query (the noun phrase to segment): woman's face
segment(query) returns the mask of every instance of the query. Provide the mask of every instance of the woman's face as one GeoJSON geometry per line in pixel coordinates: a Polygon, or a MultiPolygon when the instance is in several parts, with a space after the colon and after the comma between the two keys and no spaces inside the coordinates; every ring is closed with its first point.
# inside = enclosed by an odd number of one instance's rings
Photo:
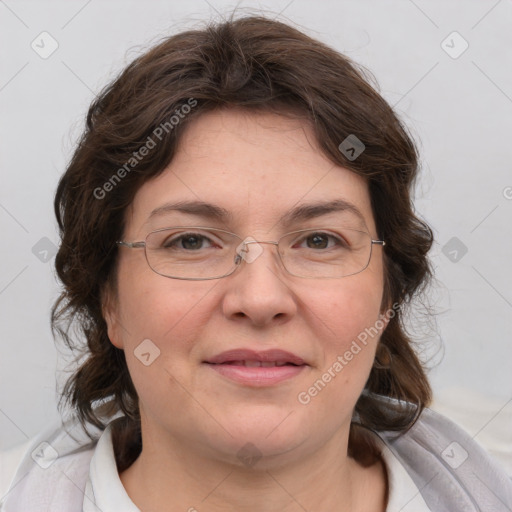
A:
{"type": "MultiPolygon", "coordinates": [[[[205,456],[242,464],[245,456],[278,456],[280,462],[313,453],[334,440],[347,440],[352,411],[370,372],[380,331],[375,335],[375,324],[382,329],[380,318],[383,289],[382,247],[374,246],[369,266],[360,273],[338,279],[308,279],[292,276],[281,267],[275,245],[261,243],[252,262],[248,257],[232,275],[216,280],[189,281],[166,278],[150,270],[142,249],[119,248],[118,289],[107,315],[110,340],[124,350],[128,367],[140,400],[143,434],[205,456]],[[269,350],[287,351],[304,362],[301,366],[262,367],[254,360],[269,358],[271,366],[292,358],[269,350]],[[227,355],[224,364],[222,352],[245,349],[252,352],[227,355]]],[[[370,232],[371,238],[377,238],[367,185],[363,179],[347,169],[335,165],[321,154],[308,127],[302,122],[271,114],[251,114],[233,109],[204,114],[188,127],[172,162],[161,175],[141,186],[126,216],[125,241],[141,241],[151,231],[171,226],[205,226],[223,229],[261,241],[277,240],[285,233],[302,229],[342,225],[370,232]],[[285,218],[292,210],[308,205],[320,205],[341,200],[353,206],[325,214],[318,208],[304,218],[297,213],[285,218]],[[184,212],[170,205],[184,203],[209,203],[227,214],[223,220],[210,216],[207,211],[184,212]]]]}

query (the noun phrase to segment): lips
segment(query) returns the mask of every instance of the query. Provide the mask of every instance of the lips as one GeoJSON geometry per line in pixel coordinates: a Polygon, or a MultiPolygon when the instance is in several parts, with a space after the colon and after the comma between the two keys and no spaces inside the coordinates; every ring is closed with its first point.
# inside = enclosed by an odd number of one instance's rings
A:
{"type": "Polygon", "coordinates": [[[241,360],[237,361],[228,361],[224,363],[219,364],[229,364],[237,366],[256,367],[267,367],[284,366],[288,364],[292,364],[292,363],[280,361],[269,361],[247,360],[241,360]]]}
{"type": "Polygon", "coordinates": [[[271,386],[294,377],[298,375],[308,367],[307,363],[300,357],[289,352],[278,350],[257,351],[242,349],[235,349],[217,355],[203,362],[223,377],[240,384],[252,387],[258,387],[271,386]]]}
{"type": "Polygon", "coordinates": [[[256,351],[244,349],[236,349],[221,353],[205,361],[211,364],[232,364],[240,366],[250,366],[254,367],[258,366],[262,367],[281,366],[288,364],[299,366],[304,365],[305,361],[297,355],[282,350],[276,349],[264,351],[256,351]]]}

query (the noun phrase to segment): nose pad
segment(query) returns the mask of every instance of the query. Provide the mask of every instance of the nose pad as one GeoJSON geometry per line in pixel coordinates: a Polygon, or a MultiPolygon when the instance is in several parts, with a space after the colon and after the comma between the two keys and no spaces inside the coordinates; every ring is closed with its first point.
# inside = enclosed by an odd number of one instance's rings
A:
{"type": "Polygon", "coordinates": [[[258,241],[251,237],[248,237],[238,245],[236,249],[236,255],[234,259],[235,265],[239,265],[243,261],[250,263],[254,262],[263,252],[263,248],[261,244],[268,244],[276,246],[278,249],[278,242],[274,241],[258,241]]]}
{"type": "Polygon", "coordinates": [[[246,237],[236,248],[235,264],[239,265],[243,259],[246,263],[251,263],[255,261],[263,252],[263,248],[258,241],[251,237],[246,237]]]}

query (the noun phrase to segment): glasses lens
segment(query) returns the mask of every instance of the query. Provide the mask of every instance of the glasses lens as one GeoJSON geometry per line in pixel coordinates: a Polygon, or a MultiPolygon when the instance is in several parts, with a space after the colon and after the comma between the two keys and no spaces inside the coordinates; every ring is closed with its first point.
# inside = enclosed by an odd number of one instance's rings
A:
{"type": "Polygon", "coordinates": [[[193,227],[177,227],[156,231],[149,234],[146,239],[146,255],[149,265],[156,273],[168,277],[187,279],[211,279],[221,277],[232,272],[236,266],[234,261],[235,248],[240,241],[237,236],[224,231],[211,228],[193,227]]]}
{"type": "MultiPolygon", "coordinates": [[[[238,236],[220,229],[198,227],[175,227],[155,231],[146,236],[146,257],[149,265],[156,273],[168,277],[180,279],[199,280],[219,278],[231,274],[243,258],[249,265],[253,260],[245,254],[247,248],[252,247],[250,256],[260,246],[256,242],[251,246],[246,247],[238,236]]],[[[367,267],[371,257],[372,243],[370,235],[363,231],[343,227],[295,231],[283,236],[278,243],[279,256],[286,271],[295,276],[307,278],[339,278],[359,273],[367,267]]]]}
{"type": "Polygon", "coordinates": [[[279,251],[283,265],[289,273],[299,277],[312,278],[339,278],[358,273],[366,268],[370,260],[372,244],[370,235],[362,231],[345,228],[302,230],[285,235],[279,242],[279,251]]]}

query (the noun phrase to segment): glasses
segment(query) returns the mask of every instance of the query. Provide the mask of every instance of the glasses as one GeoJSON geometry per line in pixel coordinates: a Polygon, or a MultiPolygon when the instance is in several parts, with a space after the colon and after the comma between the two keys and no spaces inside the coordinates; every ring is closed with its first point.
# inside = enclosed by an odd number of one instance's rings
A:
{"type": "Polygon", "coordinates": [[[147,262],[150,268],[158,274],[168,278],[188,280],[204,280],[217,279],[231,275],[243,261],[251,263],[257,259],[263,251],[261,244],[271,244],[276,246],[279,258],[284,269],[291,275],[303,278],[340,278],[359,273],[366,269],[370,261],[373,244],[385,246],[384,240],[373,240],[369,233],[344,227],[305,229],[284,234],[278,241],[257,241],[250,236],[243,240],[236,234],[216,228],[189,226],[163,228],[149,233],[143,241],[132,242],[116,241],[117,245],[132,248],[144,248],[147,262]]]}

